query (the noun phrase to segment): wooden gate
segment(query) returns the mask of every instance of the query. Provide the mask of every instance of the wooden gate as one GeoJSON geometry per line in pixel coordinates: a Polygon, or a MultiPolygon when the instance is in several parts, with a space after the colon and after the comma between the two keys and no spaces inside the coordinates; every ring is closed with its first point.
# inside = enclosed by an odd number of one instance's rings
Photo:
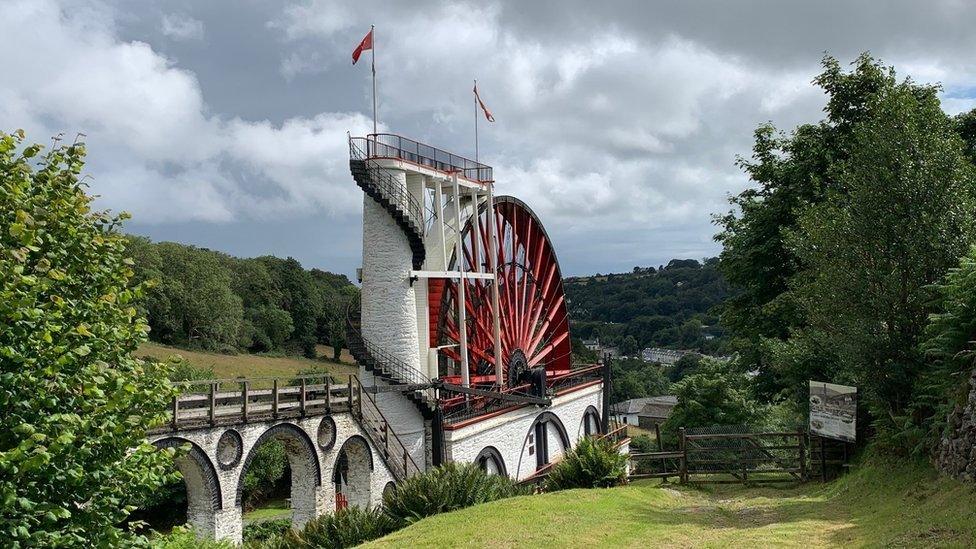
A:
{"type": "Polygon", "coordinates": [[[806,435],[801,431],[765,432],[689,432],[682,428],[679,434],[679,445],[684,457],[681,475],[682,482],[709,483],[750,483],[801,482],[807,478],[806,435]]]}

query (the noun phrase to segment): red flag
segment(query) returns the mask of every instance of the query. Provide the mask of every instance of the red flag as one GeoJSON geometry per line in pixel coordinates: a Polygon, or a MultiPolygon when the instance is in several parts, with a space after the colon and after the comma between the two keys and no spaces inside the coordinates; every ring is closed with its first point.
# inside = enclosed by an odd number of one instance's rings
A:
{"type": "Polygon", "coordinates": [[[354,66],[359,59],[363,51],[367,50],[371,50],[373,47],[373,30],[371,29],[355,49],[352,54],[352,62],[354,66]]]}
{"type": "Polygon", "coordinates": [[[479,105],[483,111],[486,119],[490,122],[495,122],[494,118],[492,114],[480,98],[477,88],[477,85],[475,84],[473,91],[477,100],[479,105]]]}

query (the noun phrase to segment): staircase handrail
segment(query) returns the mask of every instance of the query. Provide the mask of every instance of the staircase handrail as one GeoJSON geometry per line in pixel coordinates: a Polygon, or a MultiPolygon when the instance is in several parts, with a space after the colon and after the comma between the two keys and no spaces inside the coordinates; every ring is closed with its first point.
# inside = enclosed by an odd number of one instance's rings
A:
{"type": "Polygon", "coordinates": [[[379,192],[392,202],[399,206],[416,225],[422,231],[423,209],[419,201],[408,192],[405,187],[388,172],[380,167],[378,163],[374,160],[360,147],[356,144],[356,140],[366,140],[363,138],[356,138],[349,136],[350,158],[363,161],[372,181],[379,192]]]}

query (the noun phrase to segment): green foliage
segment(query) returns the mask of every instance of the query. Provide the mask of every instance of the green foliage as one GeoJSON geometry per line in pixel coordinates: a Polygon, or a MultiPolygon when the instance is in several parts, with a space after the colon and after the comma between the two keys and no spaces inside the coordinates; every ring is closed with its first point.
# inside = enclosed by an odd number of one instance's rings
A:
{"type": "Polygon", "coordinates": [[[611,402],[619,402],[633,398],[664,395],[669,393],[670,384],[661,366],[653,363],[648,363],[638,359],[627,358],[612,360],[611,367],[611,402]]]}
{"type": "Polygon", "coordinates": [[[170,242],[152,243],[146,238],[131,236],[129,245],[133,251],[137,281],[153,281],[154,287],[148,291],[144,309],[152,330],[150,335],[153,340],[165,343],[231,352],[239,348],[254,352],[296,352],[314,358],[316,343],[333,346],[336,361],[344,344],[344,312],[347,301],[356,297],[358,291],[345,276],[314,269],[306,272],[296,260],[271,257],[240,259],[218,252],[170,242]]]}
{"type": "Polygon", "coordinates": [[[673,382],[679,381],[686,376],[695,372],[701,363],[702,356],[697,354],[688,354],[680,358],[672,365],[668,371],[668,379],[673,382]]]}
{"type": "Polygon", "coordinates": [[[283,484],[288,467],[287,454],[282,442],[272,439],[261,444],[256,451],[254,458],[249,464],[243,480],[243,503],[246,508],[251,509],[258,503],[265,500],[282,489],[288,489],[283,484]]]}
{"type": "Polygon", "coordinates": [[[166,362],[171,366],[168,377],[172,381],[187,381],[208,380],[215,379],[216,376],[212,367],[198,366],[195,365],[180,355],[173,355],[166,362]]]}
{"type": "Polygon", "coordinates": [[[333,514],[323,515],[307,523],[300,532],[290,531],[280,538],[271,540],[265,546],[269,548],[308,549],[340,549],[357,546],[368,541],[379,538],[395,530],[395,522],[381,508],[365,509],[357,507],[349,507],[333,514]]]}
{"type": "Polygon", "coordinates": [[[914,442],[918,451],[933,451],[946,426],[945,421],[949,413],[955,406],[964,404],[968,394],[968,379],[973,367],[976,350],[973,343],[976,336],[976,248],[972,248],[968,254],[962,258],[958,267],[951,269],[943,281],[935,287],[938,297],[940,312],[931,316],[925,331],[921,349],[931,367],[921,375],[915,389],[910,413],[904,418],[906,431],[912,432],[912,426],[916,429],[914,442]]]}
{"type": "Polygon", "coordinates": [[[554,491],[575,488],[608,488],[626,483],[626,466],[628,457],[620,452],[611,440],[591,437],[584,437],[567,455],[552,468],[545,482],[545,491],[554,491]]]}
{"type": "Polygon", "coordinates": [[[525,492],[507,477],[487,473],[474,464],[464,464],[452,462],[414,476],[399,484],[396,489],[384,495],[384,506],[387,513],[398,527],[404,527],[426,517],[520,494],[525,492]]]}
{"type": "MultiPolygon", "coordinates": [[[[743,368],[758,373],[754,388],[763,398],[792,400],[792,412],[805,413],[806,381],[820,379],[857,385],[870,421],[862,421],[889,437],[921,428],[917,417],[934,414],[933,402],[913,404],[921,386],[934,379],[919,347],[928,315],[935,311],[933,286],[973,243],[974,173],[971,162],[976,133],[976,112],[950,118],[941,110],[936,87],[897,80],[894,71],[864,54],[846,71],[829,55],[815,81],[828,95],[825,120],[799,127],[786,136],[765,125],[757,130],[752,159],[739,163],[758,185],[732,199],[735,210],[720,219],[721,269],[735,291],[723,310],[723,324],[731,329],[743,368]]],[[[903,439],[891,446],[909,448],[903,439]]]]}
{"type": "Polygon", "coordinates": [[[132,505],[166,480],[170,452],[158,452],[145,440],[146,428],[164,419],[162,415],[173,393],[166,383],[166,366],[149,366],[132,355],[148,328],[135,307],[145,288],[132,282],[133,273],[124,238],[117,230],[126,216],[93,211],[79,177],[84,161],[84,145],[58,146],[40,157],[40,145],[23,145],[23,131],[12,135],[0,134],[0,327],[0,463],[0,537],[7,546],[121,546],[131,537],[117,526],[132,510],[132,505]]]}
{"type": "Polygon", "coordinates": [[[236,546],[232,543],[225,541],[203,540],[198,538],[190,528],[184,527],[175,527],[170,534],[156,536],[150,540],[149,547],[152,549],[235,549],[236,546]]]}
{"type": "Polygon", "coordinates": [[[700,349],[705,352],[723,352],[722,330],[711,311],[727,297],[727,286],[718,268],[718,260],[708,259],[703,263],[693,260],[674,260],[659,269],[638,267],[631,273],[566,279],[564,283],[574,336],[584,339],[599,338],[603,344],[620,346],[624,355],[636,355],[638,350],[649,346],[700,349]],[[709,340],[705,336],[706,332],[717,337],[709,340]]]}
{"type": "Polygon", "coordinates": [[[662,438],[666,434],[669,442],[668,446],[672,446],[674,438],[680,427],[701,427],[719,425],[750,425],[759,423],[763,420],[765,409],[755,401],[750,392],[750,386],[748,377],[736,371],[731,363],[706,359],[702,360],[698,369],[695,373],[684,378],[672,386],[672,393],[677,396],[678,401],[667,420],[662,427],[662,438]]]}
{"type": "Polygon", "coordinates": [[[284,536],[291,529],[291,519],[287,518],[248,523],[244,526],[242,534],[244,545],[249,545],[260,546],[259,542],[263,542],[271,540],[275,538],[284,536]]]}

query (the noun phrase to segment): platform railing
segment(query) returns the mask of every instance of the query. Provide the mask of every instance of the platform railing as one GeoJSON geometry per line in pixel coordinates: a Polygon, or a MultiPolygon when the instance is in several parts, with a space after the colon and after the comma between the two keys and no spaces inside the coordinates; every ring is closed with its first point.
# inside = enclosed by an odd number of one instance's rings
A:
{"type": "Polygon", "coordinates": [[[405,186],[375,162],[367,151],[369,143],[366,139],[349,137],[350,158],[363,161],[372,183],[387,200],[396,205],[404,212],[417,227],[418,231],[423,230],[423,208],[419,201],[408,192],[405,186]]]}
{"type": "Polygon", "coordinates": [[[351,138],[361,143],[369,158],[393,158],[400,159],[445,172],[458,171],[466,179],[482,182],[493,181],[493,172],[491,167],[476,161],[394,134],[379,133],[371,134],[364,138],[351,138]]]}
{"type": "Polygon", "coordinates": [[[284,378],[262,377],[249,378],[200,380],[172,382],[179,393],[172,399],[168,422],[156,430],[177,430],[219,425],[238,424],[250,422],[328,414],[334,411],[347,411],[356,404],[351,400],[350,382],[337,382],[328,374],[314,374],[284,378]]]}

